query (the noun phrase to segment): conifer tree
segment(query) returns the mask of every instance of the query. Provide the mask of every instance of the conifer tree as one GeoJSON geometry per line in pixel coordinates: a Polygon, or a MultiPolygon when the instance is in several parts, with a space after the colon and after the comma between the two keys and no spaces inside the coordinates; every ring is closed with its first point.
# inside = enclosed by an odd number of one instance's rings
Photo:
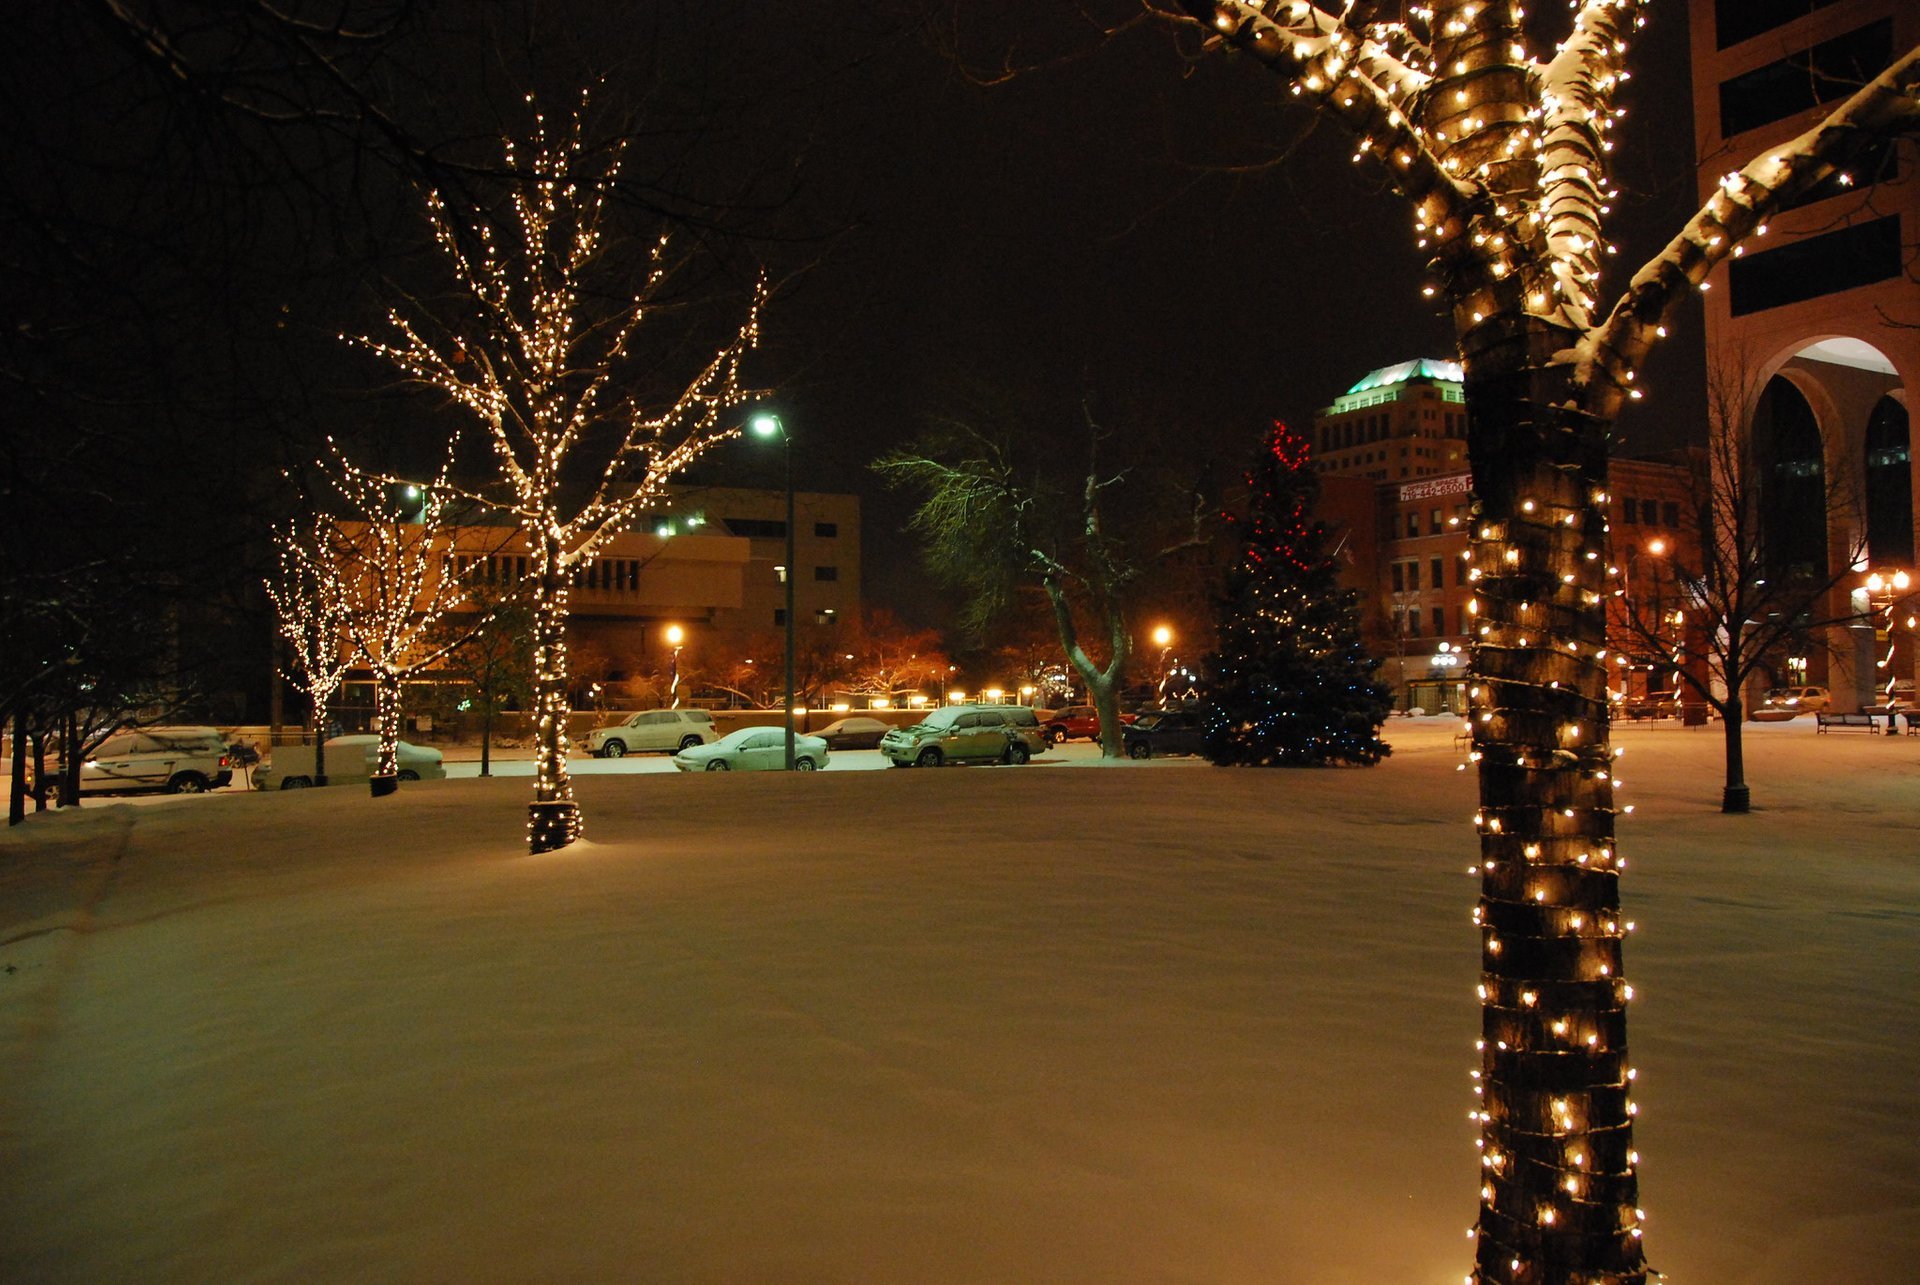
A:
{"type": "Polygon", "coordinates": [[[1379,664],[1361,645],[1359,592],[1338,586],[1336,563],[1327,550],[1328,526],[1311,515],[1319,484],[1309,465],[1307,441],[1277,421],[1248,473],[1248,515],[1231,521],[1240,540],[1239,562],[1230,570],[1221,603],[1217,652],[1206,661],[1206,741],[1208,756],[1218,765],[1303,766],[1341,762],[1371,765],[1391,751],[1377,734],[1390,709],[1388,692],[1373,676],[1379,664]]]}

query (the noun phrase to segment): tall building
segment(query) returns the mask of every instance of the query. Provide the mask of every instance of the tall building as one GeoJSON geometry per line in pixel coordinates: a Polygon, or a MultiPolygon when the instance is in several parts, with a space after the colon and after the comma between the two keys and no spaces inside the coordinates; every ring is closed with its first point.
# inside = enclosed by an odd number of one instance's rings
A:
{"type": "MultiPolygon", "coordinates": [[[[1910,435],[1910,397],[1920,378],[1920,287],[1913,268],[1920,251],[1920,179],[1915,176],[1916,145],[1910,141],[1885,144],[1772,219],[1763,236],[1713,273],[1704,299],[1710,378],[1752,443],[1768,554],[1782,569],[1835,579],[1830,615],[1857,614],[1862,623],[1833,631],[1828,646],[1789,660],[1796,670],[1775,677],[1827,684],[1842,709],[1873,702],[1889,682],[1912,683],[1915,651],[1905,618],[1914,604],[1877,600],[1868,577],[1915,569],[1916,495],[1920,493],[1910,435]]],[[[1695,120],[1702,200],[1733,170],[1803,132],[1855,88],[1920,41],[1920,7],[1907,0],[1705,0],[1690,6],[1695,120]]]]}
{"type": "MultiPolygon", "coordinates": [[[[1467,423],[1460,366],[1445,360],[1417,359],[1371,372],[1314,419],[1315,467],[1323,474],[1319,515],[1333,526],[1343,583],[1364,595],[1364,630],[1400,707],[1464,710],[1463,678],[1472,630],[1467,556],[1470,532],[1471,480],[1465,457],[1467,423]]],[[[1691,539],[1682,524],[1689,471],[1671,462],[1622,459],[1611,463],[1610,520],[1617,549],[1661,540],[1678,549],[1691,539]]],[[[1654,692],[1674,690],[1670,664],[1620,648],[1612,689],[1617,700],[1631,704],[1654,692]]]]}
{"type": "Polygon", "coordinates": [[[1312,444],[1317,468],[1323,473],[1358,476],[1383,481],[1423,477],[1466,467],[1466,420],[1461,367],[1454,360],[1416,359],[1370,372],[1315,418],[1312,444]]]}

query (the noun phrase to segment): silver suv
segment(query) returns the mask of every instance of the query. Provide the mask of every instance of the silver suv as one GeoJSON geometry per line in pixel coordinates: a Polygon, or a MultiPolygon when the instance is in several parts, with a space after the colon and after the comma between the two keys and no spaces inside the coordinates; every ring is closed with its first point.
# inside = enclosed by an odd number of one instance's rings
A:
{"type": "Polygon", "coordinates": [[[641,711],[621,723],[594,728],[587,736],[586,749],[596,757],[618,758],[630,753],[651,752],[673,753],[696,745],[712,743],[719,739],[715,731],[711,714],[698,708],[641,711]]]}
{"type": "Polygon", "coordinates": [[[915,726],[890,730],[881,740],[879,748],[895,767],[937,767],[949,762],[982,761],[1022,764],[1046,749],[1049,741],[1033,710],[1023,706],[987,705],[958,705],[937,709],[915,726]]]}

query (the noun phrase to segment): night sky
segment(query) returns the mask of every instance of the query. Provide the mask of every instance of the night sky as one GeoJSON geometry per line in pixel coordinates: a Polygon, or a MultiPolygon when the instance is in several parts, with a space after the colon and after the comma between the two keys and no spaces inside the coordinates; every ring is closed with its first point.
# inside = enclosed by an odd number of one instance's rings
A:
{"type": "MultiPolygon", "coordinates": [[[[1083,393],[1123,406],[1119,420],[1147,421],[1236,472],[1272,418],[1303,422],[1371,367],[1449,351],[1448,328],[1419,294],[1421,261],[1403,204],[1349,158],[1349,141],[1290,107],[1280,81],[1251,62],[1198,53],[1193,37],[1141,20],[1133,0],[1046,5],[1030,0],[814,0],[804,5],[658,0],[650,4],[422,4],[377,55],[347,64],[374,104],[427,159],[396,159],[389,135],[243,123],[161,86],[95,5],[47,6],[7,58],[9,106],[34,144],[5,163],[14,274],[49,315],[73,294],[56,266],[98,244],[86,271],[104,297],[62,352],[60,405],[85,420],[73,387],[97,376],[204,442],[212,426],[252,464],[298,464],[323,431],[374,443],[433,440],[432,408],[379,387],[386,373],[334,337],[376,325],[382,300],[431,279],[411,184],[420,166],[483,158],[499,129],[523,127],[527,89],[558,106],[597,76],[599,118],[635,121],[627,215],[642,232],[652,206],[710,245],[712,274],[694,286],[723,299],[764,263],[778,284],[755,377],[773,386],[797,441],[801,486],[861,492],[867,501],[867,599],[926,616],[931,606],[900,525],[907,503],[881,489],[867,465],[967,386],[989,386],[1029,407],[1029,432],[1070,420],[1083,393]],[[129,374],[129,350],[163,374],[129,374]]],[[[1656,9],[1628,104],[1661,103],[1627,118],[1623,142],[1622,278],[1691,208],[1683,9],[1656,9]]],[[[1685,436],[1700,417],[1697,322],[1647,373],[1648,403],[1621,426],[1629,449],[1650,450],[1685,436]]],[[[300,103],[325,98],[325,84],[281,74],[273,51],[227,40],[218,21],[185,48],[206,66],[243,65],[253,86],[295,85],[300,103]]],[[[709,483],[772,484],[770,464],[738,446],[700,470],[709,483]]],[[[282,498],[254,489],[262,525],[282,498]]]]}

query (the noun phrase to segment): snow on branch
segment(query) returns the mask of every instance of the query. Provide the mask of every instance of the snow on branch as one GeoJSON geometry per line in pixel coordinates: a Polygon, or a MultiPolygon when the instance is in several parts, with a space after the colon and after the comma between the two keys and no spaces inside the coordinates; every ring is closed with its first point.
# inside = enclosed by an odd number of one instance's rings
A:
{"type": "Polygon", "coordinates": [[[1613,146],[1607,137],[1618,114],[1613,105],[1619,85],[1630,75],[1623,65],[1633,31],[1645,23],[1639,4],[1631,0],[1591,0],[1576,15],[1571,33],[1544,67],[1535,65],[1532,76],[1538,128],[1536,158],[1540,168],[1539,208],[1544,218],[1549,258],[1547,268],[1559,293],[1582,324],[1589,319],[1603,246],[1601,220],[1610,199],[1607,156],[1613,146]]]}
{"type": "Polygon", "coordinates": [[[1745,239],[1764,234],[1766,220],[1793,199],[1836,173],[1845,177],[1845,165],[1875,139],[1920,131],[1920,48],[1905,55],[1812,128],[1786,144],[1766,150],[1742,169],[1726,175],[1704,206],[1653,260],[1639,270],[1603,324],[1586,335],[1575,350],[1576,380],[1583,388],[1608,383],[1615,397],[1623,396],[1652,342],[1664,333],[1664,319],[1690,288],[1706,289],[1706,278],[1721,261],[1741,254],[1745,239]]]}

